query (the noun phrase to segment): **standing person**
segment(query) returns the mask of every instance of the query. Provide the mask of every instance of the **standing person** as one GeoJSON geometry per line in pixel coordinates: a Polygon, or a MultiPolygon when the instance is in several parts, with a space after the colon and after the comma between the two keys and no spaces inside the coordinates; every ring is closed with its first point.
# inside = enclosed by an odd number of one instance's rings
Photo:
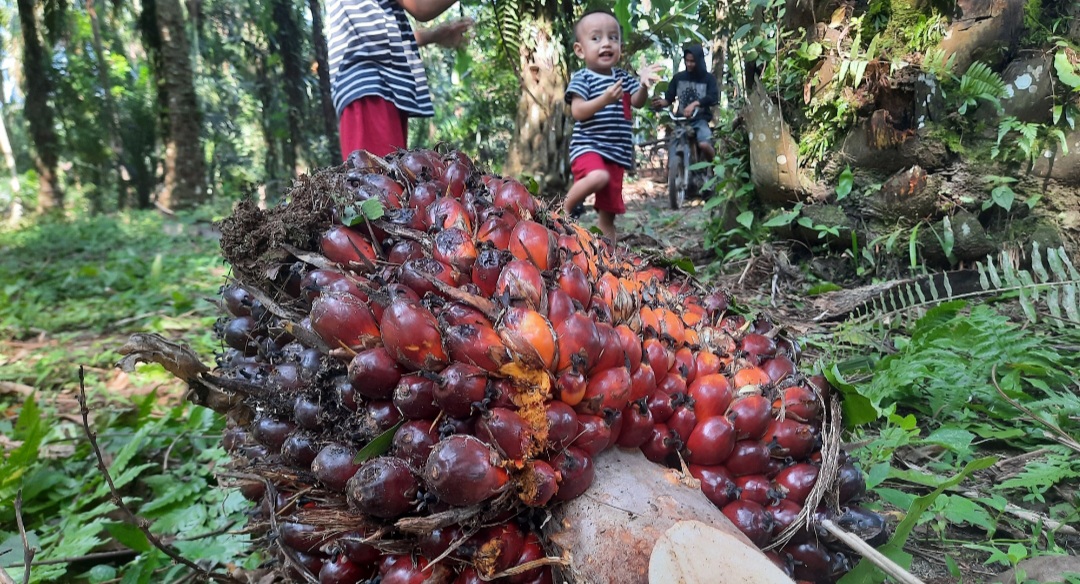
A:
{"type": "Polygon", "coordinates": [[[705,160],[712,160],[715,156],[715,150],[712,144],[712,134],[709,124],[712,118],[711,106],[718,104],[718,87],[716,77],[708,72],[702,45],[693,44],[685,47],[683,56],[684,70],[676,74],[670,82],[664,97],[653,99],[652,106],[659,108],[667,107],[677,98],[679,105],[678,112],[683,116],[691,119],[691,125],[695,131],[698,147],[705,160]]]}
{"type": "Polygon", "coordinates": [[[585,62],[585,68],[573,73],[564,96],[575,122],[570,145],[571,168],[574,182],[563,204],[564,215],[570,216],[573,208],[591,194],[595,194],[595,207],[599,215],[598,226],[614,245],[616,239],[615,218],[626,210],[622,195],[623,171],[633,165],[633,150],[631,123],[631,106],[639,108],[646,103],[649,88],[658,80],[656,64],[642,67],[638,78],[616,66],[621,57],[621,26],[612,13],[605,10],[588,11],[574,26],[575,41],[573,46],[574,54],[585,62]]]}
{"type": "Polygon", "coordinates": [[[434,44],[451,48],[461,45],[472,19],[459,19],[430,28],[412,28],[409,15],[422,22],[430,21],[449,9],[458,0],[330,0],[328,8],[330,29],[328,47],[332,97],[338,114],[341,151],[345,160],[353,150],[364,149],[381,157],[407,145],[408,117],[433,117],[434,111],[426,76],[419,54],[419,46],[434,44]]]}

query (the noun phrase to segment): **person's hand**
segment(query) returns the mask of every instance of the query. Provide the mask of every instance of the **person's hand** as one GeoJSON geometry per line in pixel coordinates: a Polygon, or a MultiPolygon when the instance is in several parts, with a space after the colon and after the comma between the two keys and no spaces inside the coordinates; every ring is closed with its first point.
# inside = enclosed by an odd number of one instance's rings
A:
{"type": "Polygon", "coordinates": [[[608,104],[615,103],[621,100],[623,95],[623,87],[621,81],[617,81],[608,88],[602,95],[605,103],[608,104]]]}
{"type": "Polygon", "coordinates": [[[638,72],[640,83],[647,89],[649,89],[659,81],[659,72],[662,67],[658,64],[650,64],[641,68],[638,72]]]}
{"type": "Polygon", "coordinates": [[[474,25],[474,20],[470,18],[462,18],[446,22],[435,27],[431,31],[431,42],[446,48],[457,48],[464,44],[466,40],[466,32],[474,25]]]}
{"type": "Polygon", "coordinates": [[[693,116],[693,114],[697,108],[700,102],[694,101],[686,106],[683,111],[683,115],[688,118],[693,116]]]}
{"type": "Polygon", "coordinates": [[[651,106],[654,108],[661,109],[666,107],[670,104],[667,100],[662,97],[655,97],[651,102],[651,106]]]}

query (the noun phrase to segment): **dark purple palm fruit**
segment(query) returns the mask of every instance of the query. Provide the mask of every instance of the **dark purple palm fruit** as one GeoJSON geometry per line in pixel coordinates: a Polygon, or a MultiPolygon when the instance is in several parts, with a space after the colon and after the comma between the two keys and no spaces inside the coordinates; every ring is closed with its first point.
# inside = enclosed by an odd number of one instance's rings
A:
{"type": "Polygon", "coordinates": [[[421,470],[426,462],[432,447],[440,438],[438,429],[432,420],[411,420],[402,424],[395,433],[392,443],[392,451],[394,455],[406,461],[412,469],[421,470]]]}
{"type": "Polygon", "coordinates": [[[332,443],[323,447],[311,465],[311,470],[318,480],[328,489],[338,492],[344,492],[347,483],[361,466],[353,461],[357,452],[349,447],[339,443],[332,443]]]}
{"type": "Polygon", "coordinates": [[[356,473],[347,481],[346,492],[350,507],[368,515],[388,519],[395,518],[414,510],[418,488],[418,483],[405,460],[392,456],[381,456],[364,462],[356,473]]]}
{"type": "Polygon", "coordinates": [[[428,490],[444,502],[456,506],[468,506],[478,504],[505,490],[509,484],[509,475],[500,465],[500,457],[492,448],[474,436],[456,434],[442,440],[433,447],[424,469],[423,478],[428,490]]]}

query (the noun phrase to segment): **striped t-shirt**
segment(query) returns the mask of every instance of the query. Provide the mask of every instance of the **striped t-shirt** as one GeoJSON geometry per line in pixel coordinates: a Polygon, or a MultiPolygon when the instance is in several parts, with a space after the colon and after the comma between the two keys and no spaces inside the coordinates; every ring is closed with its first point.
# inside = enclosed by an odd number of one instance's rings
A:
{"type": "Polygon", "coordinates": [[[430,117],[434,115],[429,88],[412,27],[405,11],[395,0],[330,0],[328,6],[329,39],[328,46],[332,97],[339,117],[348,104],[362,97],[375,95],[388,100],[400,110],[414,117],[430,117]]]}
{"type": "Polygon", "coordinates": [[[622,80],[623,100],[607,105],[585,121],[575,121],[570,146],[570,161],[587,152],[595,152],[605,159],[628,169],[632,167],[633,157],[632,126],[630,120],[630,97],[640,89],[640,81],[623,69],[614,68],[611,75],[604,75],[588,69],[581,69],[572,75],[565,94],[565,103],[570,104],[575,95],[588,101],[599,96],[617,81],[622,80]]]}

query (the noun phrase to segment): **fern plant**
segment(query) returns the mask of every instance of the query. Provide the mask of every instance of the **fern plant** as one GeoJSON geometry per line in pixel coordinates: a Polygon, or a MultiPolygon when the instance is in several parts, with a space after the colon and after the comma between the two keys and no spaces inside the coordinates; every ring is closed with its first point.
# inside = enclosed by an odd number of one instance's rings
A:
{"type": "Polygon", "coordinates": [[[968,69],[961,78],[957,96],[959,100],[958,114],[965,115],[969,107],[976,107],[980,100],[992,103],[999,112],[1001,109],[1000,98],[1005,96],[1005,83],[999,74],[995,72],[985,63],[977,61],[970,65],[968,69]]]}

